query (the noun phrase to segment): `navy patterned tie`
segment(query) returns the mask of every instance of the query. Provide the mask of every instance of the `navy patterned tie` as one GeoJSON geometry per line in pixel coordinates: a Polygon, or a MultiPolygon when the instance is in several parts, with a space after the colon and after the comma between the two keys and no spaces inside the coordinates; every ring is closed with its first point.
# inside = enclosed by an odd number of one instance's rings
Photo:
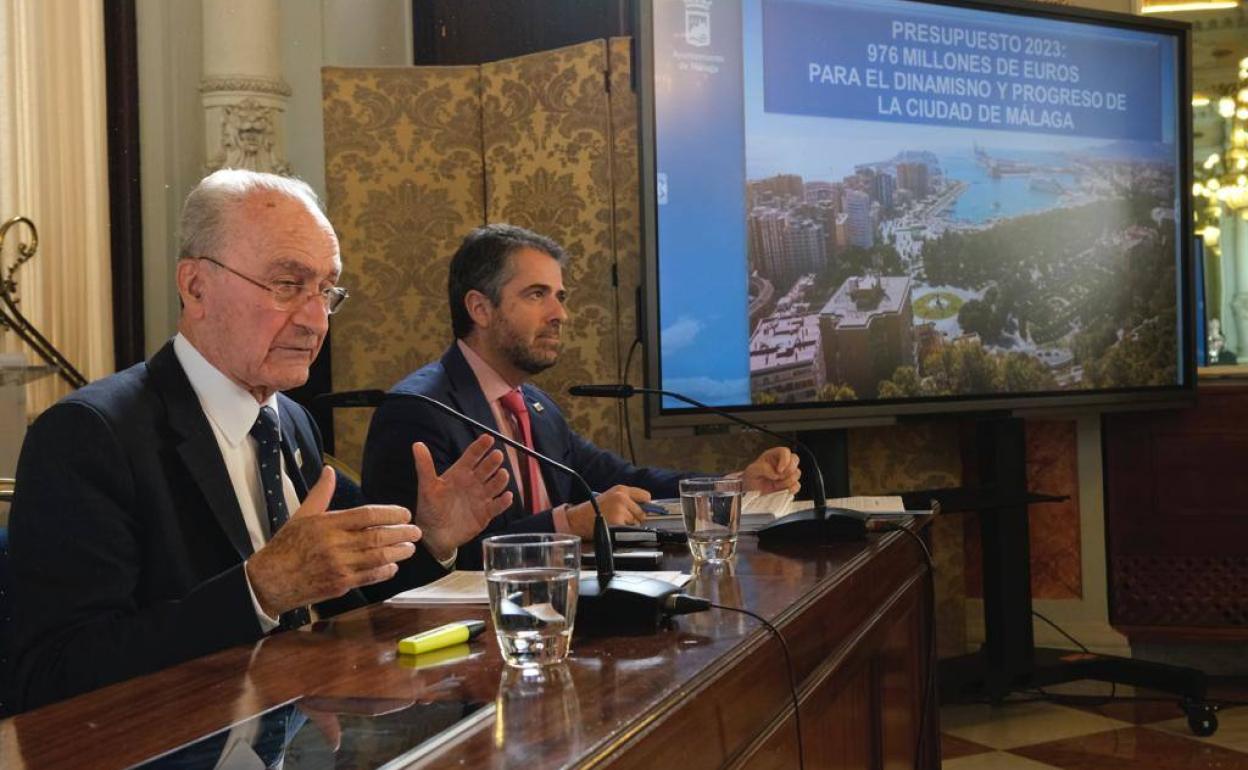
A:
{"type": "MultiPolygon", "coordinates": [[[[281,471],[281,448],[279,428],[276,413],[271,407],[262,407],[250,434],[257,441],[257,457],[259,465],[259,476],[266,504],[270,537],[274,536],[289,517],[284,495],[281,471]]],[[[310,616],[306,607],[300,607],[282,614],[279,626],[284,629],[296,628],[310,622],[310,616]]]]}

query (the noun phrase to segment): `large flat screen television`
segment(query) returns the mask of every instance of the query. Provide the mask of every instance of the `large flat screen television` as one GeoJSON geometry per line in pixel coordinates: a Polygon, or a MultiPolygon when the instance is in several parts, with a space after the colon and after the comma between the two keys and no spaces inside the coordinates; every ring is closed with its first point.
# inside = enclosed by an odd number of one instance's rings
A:
{"type": "MultiPolygon", "coordinates": [[[[645,0],[640,4],[637,65],[641,120],[647,382],[777,428],[837,427],[932,413],[1155,405],[1193,397],[1195,372],[1192,301],[1189,31],[1185,24],[1052,5],[898,0],[645,0]]],[[[715,421],[714,416],[667,398],[647,403],[650,430],[684,429],[715,421]]]]}

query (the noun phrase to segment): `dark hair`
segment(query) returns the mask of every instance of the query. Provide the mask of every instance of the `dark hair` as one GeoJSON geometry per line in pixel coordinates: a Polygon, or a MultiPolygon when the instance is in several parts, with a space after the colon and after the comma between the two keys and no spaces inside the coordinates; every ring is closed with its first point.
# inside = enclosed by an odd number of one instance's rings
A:
{"type": "Polygon", "coordinates": [[[518,226],[498,223],[476,228],[466,236],[451,260],[448,278],[448,293],[453,333],[457,339],[465,338],[475,327],[463,301],[469,291],[476,290],[487,296],[496,307],[501,301],[502,286],[511,278],[509,256],[527,247],[547,254],[562,265],[566,265],[566,254],[556,242],[549,238],[518,226]]]}

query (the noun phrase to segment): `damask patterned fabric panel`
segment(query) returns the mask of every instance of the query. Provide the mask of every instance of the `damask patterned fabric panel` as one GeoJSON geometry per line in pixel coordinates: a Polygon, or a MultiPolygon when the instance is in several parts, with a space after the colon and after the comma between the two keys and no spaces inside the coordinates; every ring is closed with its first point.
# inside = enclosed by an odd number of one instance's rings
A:
{"type": "MultiPolygon", "coordinates": [[[[353,295],[333,321],[333,386],[336,391],[363,388],[387,389],[406,373],[440,356],[451,339],[446,290],[448,260],[464,234],[484,221],[479,67],[411,68],[327,68],[323,69],[326,174],[329,214],[341,240],[345,284],[353,295]]],[[[366,410],[352,409],[335,414],[336,450],[340,458],[358,469],[368,420],[366,410]]]]}
{"type": "Polygon", "coordinates": [[[612,243],[610,137],[607,96],[605,87],[606,45],[601,40],[482,65],[482,101],[487,221],[516,224],[550,236],[566,248],[570,259],[564,273],[570,319],[563,329],[563,349],[557,366],[535,378],[535,384],[553,394],[578,432],[605,447],[619,449],[618,404],[609,400],[578,399],[563,395],[570,384],[617,380],[620,360],[616,337],[617,309],[611,269],[615,260],[612,243]]]}

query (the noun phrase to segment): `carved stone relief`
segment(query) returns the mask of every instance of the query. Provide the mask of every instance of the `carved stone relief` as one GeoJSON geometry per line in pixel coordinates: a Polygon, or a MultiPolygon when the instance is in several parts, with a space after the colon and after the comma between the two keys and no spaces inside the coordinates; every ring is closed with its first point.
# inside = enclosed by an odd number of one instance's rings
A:
{"type": "Polygon", "coordinates": [[[208,162],[212,169],[227,167],[286,174],[290,171],[289,165],[278,151],[277,127],[283,111],[276,107],[263,105],[253,98],[247,98],[239,103],[225,105],[221,108],[220,151],[208,162]]]}

